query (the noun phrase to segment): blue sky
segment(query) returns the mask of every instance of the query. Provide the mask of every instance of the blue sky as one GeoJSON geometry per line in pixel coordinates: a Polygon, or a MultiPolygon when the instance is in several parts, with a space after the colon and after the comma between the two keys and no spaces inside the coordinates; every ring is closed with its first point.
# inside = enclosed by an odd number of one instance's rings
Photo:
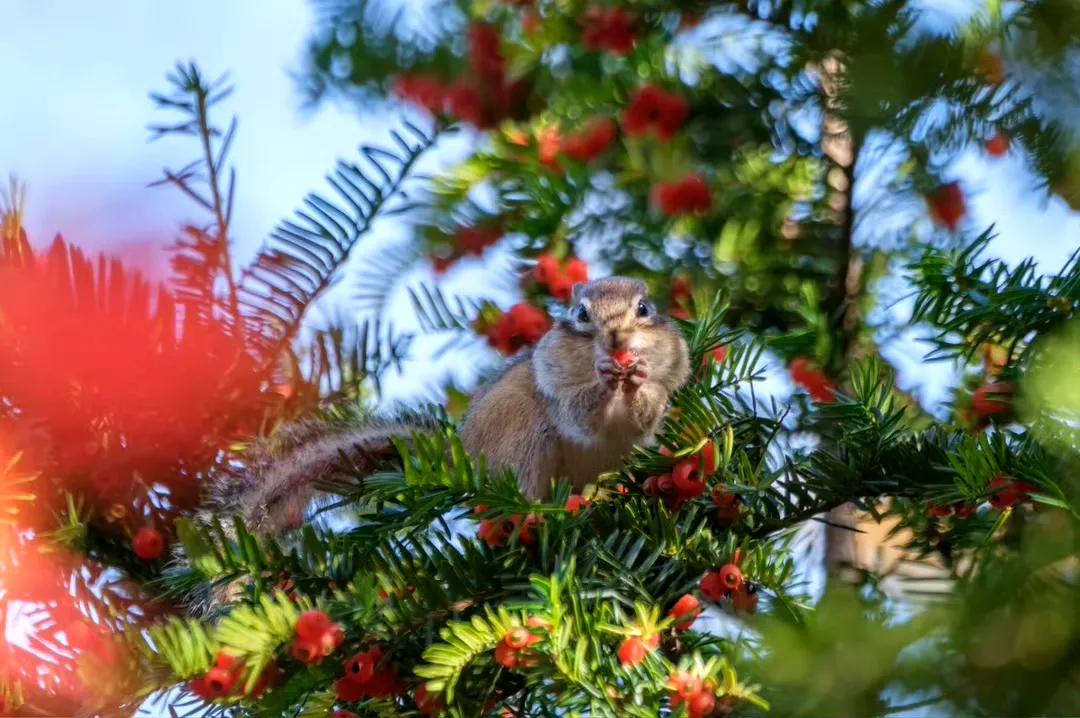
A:
{"type": "MultiPolygon", "coordinates": [[[[325,103],[314,113],[306,112],[292,74],[299,68],[303,44],[314,22],[309,0],[146,2],[142,0],[100,0],[90,3],[49,0],[1,0],[0,19],[6,38],[0,45],[0,67],[5,68],[4,110],[0,115],[0,173],[15,172],[29,184],[28,228],[35,242],[45,243],[58,231],[81,246],[121,253],[144,265],[154,262],[164,272],[164,248],[174,237],[178,223],[193,216],[194,208],[174,190],[145,188],[165,166],[180,167],[193,157],[194,145],[175,138],[148,144],[147,124],[158,119],[147,92],[166,88],[164,74],[179,60],[195,59],[211,75],[228,70],[237,89],[225,109],[240,116],[240,129],[232,155],[240,176],[233,236],[241,258],[249,257],[278,221],[289,214],[307,191],[325,189],[324,177],[338,157],[351,157],[360,143],[381,141],[397,116],[392,112],[361,115],[347,108],[325,103]]],[[[969,190],[973,228],[996,222],[1000,236],[992,250],[1012,262],[1032,253],[1049,268],[1058,266],[1080,239],[1080,218],[1059,199],[1031,191],[1032,179],[1017,155],[990,162],[972,150],[953,169],[969,190]]],[[[919,348],[907,345],[892,354],[907,385],[927,383],[928,398],[943,399],[948,370],[922,365],[919,348]]],[[[442,369],[426,363],[412,368],[409,381],[390,381],[392,395],[407,396],[442,369]]],[[[401,229],[386,224],[374,243],[395,237],[401,229]]],[[[458,361],[456,375],[466,380],[470,373],[458,361]]],[[[954,12],[960,1],[934,10],[954,12]]]]}

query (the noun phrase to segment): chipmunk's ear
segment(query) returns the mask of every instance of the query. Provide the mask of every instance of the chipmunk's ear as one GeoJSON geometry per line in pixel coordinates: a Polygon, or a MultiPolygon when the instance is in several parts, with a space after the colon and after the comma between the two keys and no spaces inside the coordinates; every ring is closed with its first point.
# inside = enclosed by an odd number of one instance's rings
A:
{"type": "Polygon", "coordinates": [[[580,302],[584,293],[587,283],[583,282],[580,282],[573,285],[572,290],[572,297],[571,295],[572,304],[576,304],[580,302]]]}

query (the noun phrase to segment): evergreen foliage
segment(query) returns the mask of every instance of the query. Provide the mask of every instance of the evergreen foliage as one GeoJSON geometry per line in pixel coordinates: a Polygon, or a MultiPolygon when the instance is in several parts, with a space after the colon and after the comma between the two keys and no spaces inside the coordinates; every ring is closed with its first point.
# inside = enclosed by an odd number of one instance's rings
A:
{"type": "MultiPolygon", "coordinates": [[[[0,712],[272,716],[884,716],[926,709],[937,715],[1067,715],[1080,709],[1080,549],[1076,368],[1080,265],[1076,254],[1056,273],[984,258],[993,230],[973,226],[949,165],[961,152],[1002,135],[1056,195],[1074,204],[1079,167],[1060,113],[1063,75],[1075,74],[1077,8],[1071,0],[994,4],[945,33],[929,31],[925,4],[902,2],[581,2],[577,0],[434,2],[419,12],[372,0],[321,0],[307,79],[314,96],[411,104],[399,130],[329,176],[334,196],[309,195],[245,268],[234,267],[230,221],[236,180],[227,157],[239,125],[220,126],[214,113],[231,91],[226,79],[210,83],[194,65],[178,66],[156,104],[181,116],[154,133],[196,139],[199,159],[163,176],[207,215],[184,227],[174,249],[174,288],[154,287],[117,261],[91,260],[59,237],[44,253],[22,231],[22,191],[13,185],[0,215],[0,617],[21,610],[32,639],[0,651],[0,712]],[[362,422],[380,395],[380,376],[410,356],[412,335],[388,326],[389,298],[416,263],[455,273],[498,243],[512,253],[524,304],[557,315],[582,271],[641,276],[687,337],[695,373],[674,396],[661,435],[577,494],[556,479],[549,501],[526,500],[513,477],[466,453],[457,435],[457,406],[420,409],[426,428],[396,441],[399,457],[368,473],[343,460],[341,474],[317,487],[332,497],[285,534],[265,537],[206,500],[211,488],[243,491],[245,470],[287,421],[362,422]],[[944,418],[896,389],[872,311],[888,278],[913,287],[911,323],[933,329],[933,358],[954,361],[968,374],[944,418]],[[406,214],[417,222],[415,241],[387,246],[359,275],[360,300],[372,320],[316,329],[307,318],[379,219],[406,214]],[[882,526],[901,566],[860,565],[857,586],[816,571],[807,538],[820,522],[852,532],[882,526]],[[472,134],[476,148],[458,167],[432,178],[417,171],[423,157],[460,126],[472,134]],[[778,360],[798,388],[791,399],[772,391],[778,360]],[[672,476],[692,465],[701,485],[680,494],[672,476]],[[859,509],[857,525],[837,527],[831,517],[846,504],[859,509]]],[[[516,349],[513,312],[423,281],[406,286],[421,331],[516,349]]]]}

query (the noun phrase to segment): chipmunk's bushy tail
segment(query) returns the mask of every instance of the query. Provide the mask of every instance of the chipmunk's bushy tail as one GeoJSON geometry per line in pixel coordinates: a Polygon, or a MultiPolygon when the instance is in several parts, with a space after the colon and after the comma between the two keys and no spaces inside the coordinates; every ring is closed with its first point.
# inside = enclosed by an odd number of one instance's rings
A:
{"type": "Polygon", "coordinates": [[[251,533],[271,535],[302,525],[308,510],[320,494],[317,486],[324,481],[374,471],[381,465],[400,457],[392,439],[408,439],[414,432],[432,428],[436,422],[430,418],[411,416],[397,419],[369,419],[356,423],[343,423],[324,420],[306,420],[284,426],[267,439],[253,447],[243,466],[215,486],[208,508],[217,514],[228,513],[239,515],[251,533]]]}

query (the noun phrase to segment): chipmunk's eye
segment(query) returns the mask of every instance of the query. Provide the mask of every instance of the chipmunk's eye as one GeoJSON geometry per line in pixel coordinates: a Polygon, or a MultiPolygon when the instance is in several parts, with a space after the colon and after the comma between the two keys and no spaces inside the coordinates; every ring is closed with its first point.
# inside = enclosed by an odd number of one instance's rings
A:
{"type": "Polygon", "coordinates": [[[647,317],[651,314],[650,308],[645,301],[640,301],[637,310],[637,317],[647,317]]]}
{"type": "Polygon", "coordinates": [[[575,312],[575,320],[580,323],[589,323],[590,317],[588,312],[584,305],[579,305],[575,312]]]}

